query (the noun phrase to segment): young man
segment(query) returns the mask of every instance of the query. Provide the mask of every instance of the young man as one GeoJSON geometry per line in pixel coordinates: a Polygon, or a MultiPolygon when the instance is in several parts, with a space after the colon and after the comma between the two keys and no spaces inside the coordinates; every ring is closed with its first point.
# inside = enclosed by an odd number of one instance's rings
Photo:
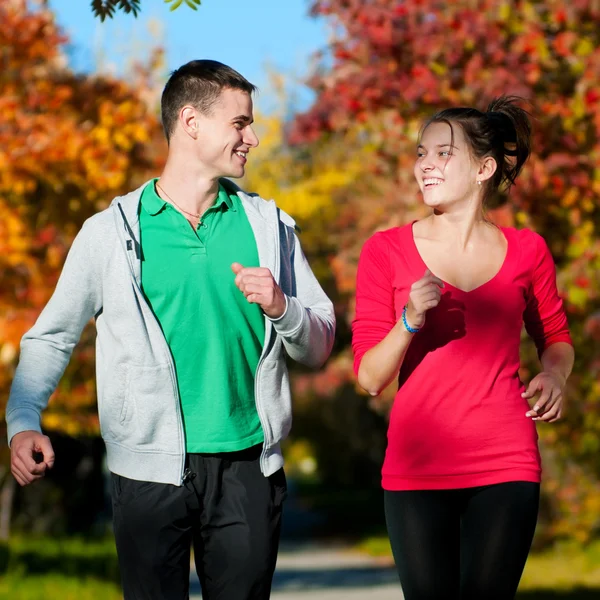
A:
{"type": "Polygon", "coordinates": [[[97,382],[99,417],[112,479],[114,526],[125,599],[176,600],[188,598],[190,549],[192,545],[205,600],[268,599],[278,548],[282,503],[287,491],[280,446],[291,426],[291,404],[286,357],[316,368],[326,360],[332,348],[335,325],[333,307],[310,270],[294,231],[294,221],[272,202],[245,193],[223,177],[242,178],[249,152],[259,144],[252,127],[252,85],[235,70],[215,61],[201,60],[186,64],[172,74],[161,97],[162,119],[170,151],[162,175],[125,196],[115,198],[110,207],[87,221],[73,243],[54,294],[32,329],[23,337],[20,358],[7,409],[13,475],[22,486],[40,478],[55,462],[50,440],[40,432],[40,415],[58,382],[86,323],[94,316],[97,330],[97,382]]]}

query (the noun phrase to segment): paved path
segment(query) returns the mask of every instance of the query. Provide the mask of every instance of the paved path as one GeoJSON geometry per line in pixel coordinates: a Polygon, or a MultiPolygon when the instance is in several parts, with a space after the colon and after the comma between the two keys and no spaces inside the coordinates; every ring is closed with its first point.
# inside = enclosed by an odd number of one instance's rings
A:
{"type": "MultiPolygon", "coordinates": [[[[342,547],[326,547],[314,545],[292,546],[283,545],[280,551],[273,586],[272,600],[355,600],[367,598],[371,600],[402,600],[403,597],[395,570],[390,563],[352,552],[342,547]]],[[[192,579],[190,600],[201,600],[200,587],[195,573],[192,579]]]]}

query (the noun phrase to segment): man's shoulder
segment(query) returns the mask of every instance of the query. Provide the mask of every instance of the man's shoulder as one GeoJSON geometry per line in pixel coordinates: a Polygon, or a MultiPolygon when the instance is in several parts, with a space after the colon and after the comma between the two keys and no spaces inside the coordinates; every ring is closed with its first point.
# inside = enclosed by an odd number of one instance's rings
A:
{"type": "Polygon", "coordinates": [[[90,236],[105,235],[109,229],[114,229],[114,208],[111,202],[110,205],[89,217],[84,222],[80,231],[90,236]]]}
{"type": "Polygon", "coordinates": [[[131,221],[135,221],[141,192],[144,186],[128,193],[114,197],[108,205],[88,218],[84,223],[82,227],[81,232],[93,238],[101,240],[105,240],[112,235],[116,235],[115,216],[120,212],[131,221]]]}
{"type": "Polygon", "coordinates": [[[235,182],[227,178],[220,178],[219,182],[228,194],[236,196],[244,200],[251,200],[255,203],[262,204],[268,204],[274,202],[271,200],[267,200],[262,197],[258,193],[249,191],[243,188],[235,182]]]}
{"type": "Polygon", "coordinates": [[[250,206],[255,209],[258,213],[267,219],[274,206],[279,220],[282,224],[299,231],[299,229],[294,219],[280,207],[279,207],[274,199],[266,199],[256,192],[251,192],[243,189],[233,181],[224,178],[219,181],[228,192],[237,195],[245,206],[250,206]]]}

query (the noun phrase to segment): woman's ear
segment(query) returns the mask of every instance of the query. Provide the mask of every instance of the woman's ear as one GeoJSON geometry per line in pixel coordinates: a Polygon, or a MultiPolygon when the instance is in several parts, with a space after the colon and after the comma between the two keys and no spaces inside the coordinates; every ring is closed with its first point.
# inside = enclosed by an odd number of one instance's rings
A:
{"type": "Polygon", "coordinates": [[[483,182],[489,180],[493,176],[497,169],[497,164],[495,159],[490,156],[486,156],[480,163],[477,175],[477,181],[483,182]]]}

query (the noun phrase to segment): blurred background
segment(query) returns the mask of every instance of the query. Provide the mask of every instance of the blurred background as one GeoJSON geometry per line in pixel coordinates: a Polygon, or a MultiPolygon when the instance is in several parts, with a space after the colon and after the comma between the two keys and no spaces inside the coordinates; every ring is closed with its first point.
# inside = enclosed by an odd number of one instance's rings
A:
{"type": "MultiPolygon", "coordinates": [[[[41,482],[21,490],[10,475],[4,411],[23,333],[31,326],[52,293],[69,246],[84,220],[120,195],[159,173],[167,151],[159,120],[159,97],[169,72],[191,59],[212,58],[229,64],[261,88],[254,105],[261,146],[251,154],[243,186],[277,202],[299,222],[303,247],[317,275],[336,307],[339,328],[334,353],[324,369],[316,373],[294,367],[295,424],[285,449],[290,490],[274,598],[350,598],[357,589],[376,598],[400,598],[384,529],[380,475],[392,388],[373,400],[357,389],[351,370],[350,332],[356,264],[362,243],[377,230],[403,224],[424,214],[412,172],[417,134],[422,121],[440,108],[465,104],[483,108],[497,94],[517,94],[529,101],[535,124],[533,155],[509,197],[497,196],[490,217],[499,224],[533,228],[546,239],[552,251],[576,349],[576,364],[568,386],[568,411],[562,423],[538,426],[544,465],[543,502],[533,550],[518,595],[528,600],[600,598],[600,6],[597,0],[546,1],[462,0],[202,0],[130,0],[103,20],[98,13],[108,3],[65,0],[0,0],[0,440],[0,597],[23,600],[41,598],[120,599],[104,460],[95,403],[93,324],[86,329],[42,422],[58,454],[54,470],[41,482]]],[[[522,376],[525,381],[539,370],[533,344],[523,338],[522,376]]],[[[200,598],[196,580],[191,590],[200,598]]]]}

